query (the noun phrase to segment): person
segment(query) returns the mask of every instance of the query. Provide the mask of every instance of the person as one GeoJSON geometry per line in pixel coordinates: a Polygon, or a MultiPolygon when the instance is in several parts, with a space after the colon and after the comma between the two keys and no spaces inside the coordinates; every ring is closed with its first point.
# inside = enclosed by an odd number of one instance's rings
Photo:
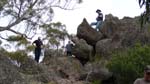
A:
{"type": "Polygon", "coordinates": [[[100,31],[100,28],[102,24],[103,18],[103,13],[102,15],[101,10],[97,9],[96,12],[98,15],[96,19],[97,22],[92,22],[91,25],[92,26],[96,25],[96,30],[99,31],[100,31]]]}
{"type": "Polygon", "coordinates": [[[39,63],[39,59],[41,54],[41,49],[43,44],[40,38],[41,37],[37,37],[39,38],[32,43],[34,45],[35,44],[36,45],[34,53],[35,53],[35,61],[39,63]]]}
{"type": "Polygon", "coordinates": [[[150,65],[147,65],[144,70],[144,77],[142,78],[137,78],[134,82],[134,84],[150,84],[150,65]]]}
{"type": "Polygon", "coordinates": [[[69,42],[68,40],[68,43],[65,48],[66,48],[66,52],[67,56],[72,56],[72,51],[73,45],[70,40],[69,42]]]}

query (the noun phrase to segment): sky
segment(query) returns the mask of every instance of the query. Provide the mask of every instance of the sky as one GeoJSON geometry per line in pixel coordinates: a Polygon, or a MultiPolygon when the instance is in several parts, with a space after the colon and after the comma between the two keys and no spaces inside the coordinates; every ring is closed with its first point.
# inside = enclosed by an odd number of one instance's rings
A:
{"type": "Polygon", "coordinates": [[[75,34],[77,33],[77,29],[78,25],[82,22],[83,18],[86,18],[88,22],[88,23],[95,22],[95,17],[96,19],[97,15],[95,11],[98,9],[100,9],[102,12],[104,16],[105,19],[105,15],[110,14],[114,15],[112,16],[116,16],[120,19],[124,17],[125,16],[133,17],[138,16],[142,13],[143,10],[141,9],[140,8],[138,4],[138,0],[83,0],[83,4],[82,2],[81,4],[76,6],[74,10],[66,10],[58,9],[54,9],[55,16],[54,17],[53,22],[55,22],[59,21],[67,26],[66,28],[69,34],[75,34]]]}

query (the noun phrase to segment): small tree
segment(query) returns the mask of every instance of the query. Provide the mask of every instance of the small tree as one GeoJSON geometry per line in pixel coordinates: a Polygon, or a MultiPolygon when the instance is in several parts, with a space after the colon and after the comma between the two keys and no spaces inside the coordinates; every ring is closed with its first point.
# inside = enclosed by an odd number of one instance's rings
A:
{"type": "MultiPolygon", "coordinates": [[[[42,25],[51,23],[52,19],[54,15],[54,10],[52,9],[56,7],[58,8],[66,10],[72,10],[74,7],[75,3],[80,3],[83,1],[81,0],[0,0],[0,21],[3,22],[3,20],[7,20],[5,21],[5,25],[0,25],[0,32],[4,31],[8,31],[14,33],[12,34],[17,34],[26,37],[31,38],[35,35],[38,28],[42,25]]],[[[0,36],[2,36],[1,34],[0,36]]]]}
{"type": "Polygon", "coordinates": [[[142,77],[143,75],[143,70],[146,65],[150,64],[150,54],[149,50],[150,52],[150,46],[148,45],[144,45],[144,46],[137,44],[139,45],[137,45],[133,48],[128,48],[127,50],[115,53],[112,58],[109,62],[107,66],[110,70],[111,71],[113,72],[116,77],[116,80],[117,84],[133,84],[134,80],[139,77],[142,77]]]}
{"type": "Polygon", "coordinates": [[[66,26],[63,24],[59,22],[55,23],[45,24],[41,26],[44,32],[43,31],[43,36],[45,36],[44,40],[48,40],[47,45],[48,46],[52,46],[53,45],[57,47],[58,48],[62,41],[66,40],[64,39],[68,37],[68,32],[67,34],[66,26]]]}

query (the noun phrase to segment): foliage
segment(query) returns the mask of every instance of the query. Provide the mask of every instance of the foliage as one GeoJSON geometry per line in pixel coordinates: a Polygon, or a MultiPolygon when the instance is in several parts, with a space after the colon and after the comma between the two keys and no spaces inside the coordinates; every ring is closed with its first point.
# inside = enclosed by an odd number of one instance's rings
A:
{"type": "Polygon", "coordinates": [[[7,57],[8,53],[4,48],[0,48],[0,51],[2,55],[6,55],[7,57]]]}
{"type": "Polygon", "coordinates": [[[3,10],[3,6],[7,3],[7,0],[0,0],[0,11],[3,10]]]}
{"type": "Polygon", "coordinates": [[[24,50],[19,50],[15,52],[8,52],[8,56],[13,60],[15,60],[19,63],[21,63],[25,61],[27,57],[27,55],[24,50]]]}
{"type": "Polygon", "coordinates": [[[32,45],[28,46],[26,46],[26,50],[29,51],[33,51],[35,47],[32,45]]]}
{"type": "Polygon", "coordinates": [[[74,0],[76,1],[68,0],[0,0],[0,20],[6,19],[6,26],[0,25],[0,32],[3,31],[9,31],[15,34],[22,35],[26,37],[31,37],[35,34],[39,27],[40,26],[44,24],[48,24],[52,21],[54,14],[54,8],[58,8],[66,10],[73,10],[75,4],[80,3],[83,1],[81,0],[74,0]]]}
{"type": "Polygon", "coordinates": [[[93,84],[101,84],[101,81],[100,80],[96,80],[91,83],[93,84]]]}
{"type": "Polygon", "coordinates": [[[19,42],[17,44],[18,46],[22,45],[26,45],[30,43],[25,37],[19,35],[15,36],[16,35],[12,35],[8,37],[7,41],[12,42],[19,42]]]}
{"type": "Polygon", "coordinates": [[[15,36],[11,35],[13,36],[9,36],[7,40],[10,41],[18,41],[22,39],[20,36],[15,36]]]}
{"type": "Polygon", "coordinates": [[[138,2],[141,9],[144,5],[145,9],[145,10],[141,15],[141,20],[140,18],[141,24],[141,28],[143,25],[144,24],[149,21],[150,11],[150,7],[149,3],[150,5],[150,0],[137,0],[140,2],[138,2]]]}
{"type": "Polygon", "coordinates": [[[11,35],[13,36],[9,36],[7,40],[6,38],[6,40],[12,43],[16,43],[15,48],[18,48],[18,50],[20,46],[22,50],[23,48],[25,53],[33,51],[34,47],[32,44],[31,46],[31,44],[25,37],[18,35],[11,35]]]}
{"type": "Polygon", "coordinates": [[[139,77],[142,77],[143,76],[143,72],[144,66],[148,65],[149,63],[150,65],[150,58],[149,60],[150,54],[150,46],[148,45],[146,45],[136,44],[136,46],[132,48],[129,48],[124,51],[119,51],[116,53],[114,53],[112,58],[107,65],[108,69],[113,72],[116,77],[116,80],[117,84],[133,84],[134,80],[139,77]]]}
{"type": "Polygon", "coordinates": [[[43,34],[47,36],[43,39],[49,40],[48,41],[48,45],[54,45],[59,46],[61,41],[64,41],[67,36],[68,38],[68,34],[66,30],[66,26],[59,22],[55,23],[45,24],[41,26],[44,32],[46,32],[43,34]]]}

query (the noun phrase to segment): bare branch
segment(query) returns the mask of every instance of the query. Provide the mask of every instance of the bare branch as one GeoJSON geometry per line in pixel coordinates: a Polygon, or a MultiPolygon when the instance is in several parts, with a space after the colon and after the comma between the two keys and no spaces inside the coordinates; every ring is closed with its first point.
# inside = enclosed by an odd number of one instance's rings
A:
{"type": "Polygon", "coordinates": [[[7,38],[5,38],[0,35],[0,38],[4,40],[7,40],[7,38]]]}
{"type": "Polygon", "coordinates": [[[16,31],[12,29],[7,30],[10,31],[16,34],[21,35],[27,37],[26,35],[16,31]]]}
{"type": "Polygon", "coordinates": [[[50,7],[56,8],[54,7],[59,8],[65,10],[74,10],[74,8],[68,9],[69,8],[65,8],[61,6],[57,5],[54,5],[50,7]]]}
{"type": "Polygon", "coordinates": [[[21,2],[20,5],[18,15],[19,18],[20,16],[20,15],[22,7],[23,2],[21,2]]]}
{"type": "MultiPolygon", "coordinates": [[[[0,26],[0,31],[8,30],[12,27],[18,24],[24,20],[26,20],[32,17],[32,16],[24,18],[26,17],[24,16],[30,12],[28,9],[27,12],[26,10],[22,16],[19,17],[21,18],[17,18],[16,21],[10,24],[5,27],[0,26]]],[[[30,7],[33,7],[38,0],[37,0],[32,4],[31,5],[30,7]]],[[[17,31],[16,34],[18,34],[17,31]]],[[[20,8],[19,10],[21,10],[20,8]]],[[[11,29],[10,31],[12,31],[11,29]]],[[[18,13],[18,15],[19,15],[19,14],[18,13]]]]}
{"type": "MultiPolygon", "coordinates": [[[[54,13],[50,11],[50,8],[56,8],[54,7],[59,8],[65,10],[74,10],[74,8],[72,8],[72,4],[70,7],[70,3],[71,5],[73,0],[69,0],[65,2],[64,2],[61,0],[54,0],[46,1],[46,3],[44,2],[42,3],[41,1],[43,0],[34,0],[30,2],[22,1],[16,3],[16,2],[11,3],[6,6],[4,10],[5,12],[6,10],[6,15],[11,16],[12,16],[13,21],[10,21],[7,26],[0,26],[0,32],[3,31],[7,30],[17,34],[20,35],[22,35],[26,37],[28,36],[27,34],[32,32],[33,34],[34,30],[33,28],[38,28],[38,26],[44,24],[48,21],[50,22],[50,18],[54,16],[50,16],[54,13]],[[15,25],[19,25],[19,24],[24,21],[30,24],[28,25],[30,26],[24,27],[27,29],[23,29],[26,31],[24,32],[20,32],[14,28],[15,25]],[[49,17],[43,20],[44,14],[48,16],[49,17]],[[12,9],[11,10],[9,15],[9,9],[12,9]],[[14,6],[11,8],[10,7],[12,5],[14,6]],[[41,2],[41,6],[40,4],[41,2]],[[8,14],[7,12],[8,10],[8,14]]],[[[4,11],[4,13],[0,16],[5,15],[5,13],[4,11]]]]}
{"type": "Polygon", "coordinates": [[[31,4],[29,8],[33,8],[33,7],[37,2],[39,0],[34,0],[36,1],[32,4],[31,4]]]}

